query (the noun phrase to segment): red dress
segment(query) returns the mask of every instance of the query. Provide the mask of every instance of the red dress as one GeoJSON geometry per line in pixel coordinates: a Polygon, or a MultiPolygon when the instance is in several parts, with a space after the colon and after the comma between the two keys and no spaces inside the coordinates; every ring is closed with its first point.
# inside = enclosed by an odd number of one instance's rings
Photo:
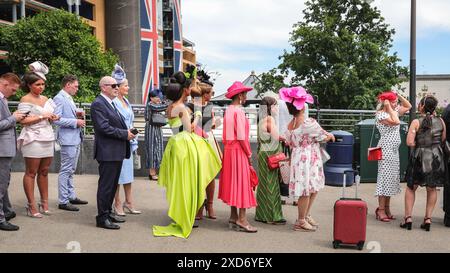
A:
{"type": "Polygon", "coordinates": [[[222,169],[219,185],[219,198],[228,205],[240,208],[251,208],[257,205],[253,190],[250,181],[250,172],[248,158],[252,155],[249,139],[249,121],[245,116],[245,112],[239,107],[230,105],[225,112],[224,116],[223,135],[223,139],[224,147],[222,169]]]}

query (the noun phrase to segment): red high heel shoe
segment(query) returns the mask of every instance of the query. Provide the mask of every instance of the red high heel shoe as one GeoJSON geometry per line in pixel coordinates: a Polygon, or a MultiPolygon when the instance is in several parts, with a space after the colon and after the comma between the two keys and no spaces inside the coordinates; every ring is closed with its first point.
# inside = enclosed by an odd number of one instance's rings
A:
{"type": "Polygon", "coordinates": [[[383,218],[379,216],[378,211],[383,211],[386,209],[382,209],[378,208],[375,210],[376,220],[378,220],[384,222],[390,222],[391,220],[388,216],[384,217],[383,218]]]}
{"type": "MultiPolygon", "coordinates": [[[[396,220],[396,217],[394,215],[390,214],[387,214],[386,212],[387,217],[391,220],[396,220]]],[[[389,208],[389,206],[385,206],[385,208],[389,208]]],[[[390,210],[389,211],[390,213],[390,210]]]]}

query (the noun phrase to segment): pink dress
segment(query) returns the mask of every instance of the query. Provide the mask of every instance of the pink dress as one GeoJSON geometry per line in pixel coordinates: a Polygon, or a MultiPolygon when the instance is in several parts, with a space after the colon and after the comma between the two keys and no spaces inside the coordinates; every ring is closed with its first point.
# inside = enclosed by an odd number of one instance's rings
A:
{"type": "Polygon", "coordinates": [[[228,205],[240,208],[248,208],[255,207],[257,204],[253,190],[250,183],[250,172],[248,158],[252,155],[249,140],[249,121],[245,116],[245,112],[239,107],[230,105],[225,112],[224,116],[223,135],[223,139],[224,147],[222,169],[219,187],[219,198],[228,205]]]}
{"type": "Polygon", "coordinates": [[[291,155],[290,174],[289,193],[290,197],[297,199],[302,196],[307,196],[320,190],[324,187],[325,180],[323,166],[323,161],[321,157],[320,146],[319,142],[324,140],[327,137],[325,129],[324,131],[315,119],[308,118],[297,129],[290,131],[289,129],[285,134],[287,143],[292,149],[291,155]]]}

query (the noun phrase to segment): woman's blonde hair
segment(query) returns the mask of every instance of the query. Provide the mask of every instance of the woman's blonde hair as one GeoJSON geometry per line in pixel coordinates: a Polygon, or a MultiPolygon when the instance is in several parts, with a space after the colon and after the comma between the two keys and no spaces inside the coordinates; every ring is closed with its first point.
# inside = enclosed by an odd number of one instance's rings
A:
{"type": "Polygon", "coordinates": [[[198,84],[201,91],[201,96],[205,95],[203,94],[207,94],[211,92],[212,92],[213,87],[205,83],[201,82],[198,84]]]}

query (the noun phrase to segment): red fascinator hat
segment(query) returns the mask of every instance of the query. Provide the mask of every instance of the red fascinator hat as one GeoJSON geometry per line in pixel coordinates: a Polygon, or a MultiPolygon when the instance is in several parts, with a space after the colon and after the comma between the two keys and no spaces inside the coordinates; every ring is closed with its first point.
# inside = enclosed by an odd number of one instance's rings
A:
{"type": "Polygon", "coordinates": [[[384,92],[378,95],[378,100],[382,101],[387,100],[392,101],[396,101],[397,99],[397,94],[392,91],[387,91],[385,92],[384,92]]]}

